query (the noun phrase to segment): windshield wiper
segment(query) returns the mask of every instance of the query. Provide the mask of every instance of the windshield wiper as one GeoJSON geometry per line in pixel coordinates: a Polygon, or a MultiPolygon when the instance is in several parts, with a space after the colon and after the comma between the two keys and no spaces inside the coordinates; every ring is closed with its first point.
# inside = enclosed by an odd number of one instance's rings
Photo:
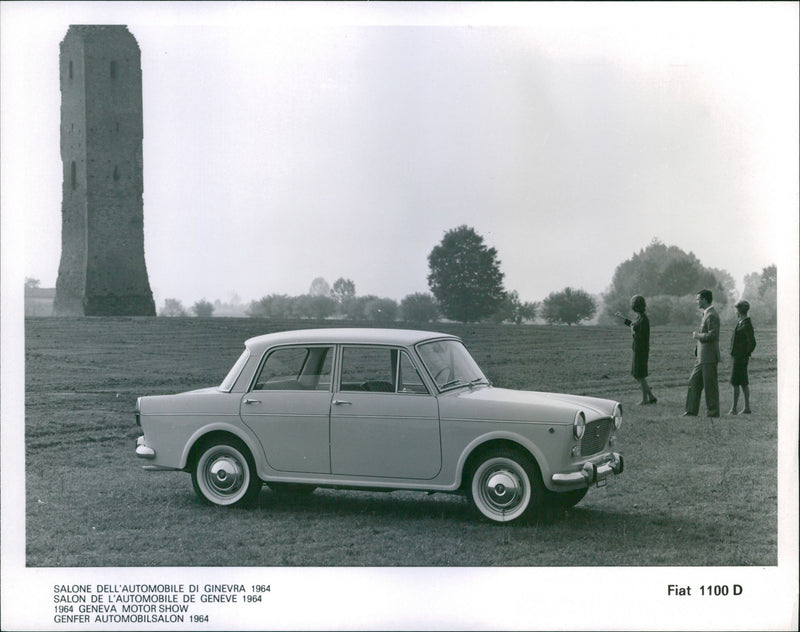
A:
{"type": "Polygon", "coordinates": [[[447,382],[440,386],[439,388],[443,390],[444,389],[450,386],[452,386],[460,384],[464,384],[463,380],[459,379],[455,379],[447,382]]]}

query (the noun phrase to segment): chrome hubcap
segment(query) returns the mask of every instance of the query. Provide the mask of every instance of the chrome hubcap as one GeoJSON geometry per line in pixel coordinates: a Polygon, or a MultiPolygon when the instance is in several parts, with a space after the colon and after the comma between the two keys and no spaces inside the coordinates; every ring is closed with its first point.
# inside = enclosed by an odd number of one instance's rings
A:
{"type": "Polygon", "coordinates": [[[507,471],[499,471],[489,475],[486,485],[486,493],[489,500],[497,506],[506,508],[514,505],[518,498],[521,485],[519,480],[511,473],[507,471]]]}
{"type": "Polygon", "coordinates": [[[214,460],[208,470],[208,478],[209,484],[221,493],[230,493],[241,487],[243,476],[242,470],[238,462],[233,458],[229,456],[225,456],[214,460]]]}
{"type": "Polygon", "coordinates": [[[497,470],[487,474],[484,485],[485,497],[488,502],[495,507],[502,510],[507,510],[513,507],[520,502],[522,485],[520,480],[513,472],[506,470],[497,470]]]}

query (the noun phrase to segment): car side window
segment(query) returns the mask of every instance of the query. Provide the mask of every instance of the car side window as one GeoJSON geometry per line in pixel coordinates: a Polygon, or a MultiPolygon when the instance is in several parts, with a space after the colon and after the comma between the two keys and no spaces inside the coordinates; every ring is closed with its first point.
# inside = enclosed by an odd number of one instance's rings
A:
{"type": "Polygon", "coordinates": [[[398,382],[398,392],[403,393],[418,393],[427,394],[428,390],[423,381],[419,373],[413,364],[409,356],[405,352],[401,352],[398,382]]]}
{"type": "Polygon", "coordinates": [[[331,347],[289,347],[278,349],[270,353],[263,365],[255,383],[254,390],[330,390],[331,381],[333,352],[331,347]]]}
{"type": "Polygon", "coordinates": [[[340,391],[395,392],[395,378],[397,358],[397,349],[374,347],[362,347],[355,346],[343,348],[340,391]]]}

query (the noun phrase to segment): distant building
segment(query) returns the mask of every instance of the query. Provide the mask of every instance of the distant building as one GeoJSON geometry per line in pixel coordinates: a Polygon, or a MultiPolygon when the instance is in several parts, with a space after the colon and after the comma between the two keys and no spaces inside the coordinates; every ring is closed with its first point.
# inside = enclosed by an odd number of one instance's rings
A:
{"type": "Polygon", "coordinates": [[[25,286],[24,305],[25,316],[53,316],[54,307],[54,303],[56,292],[56,288],[45,288],[31,287],[25,286]]]}
{"type": "Polygon", "coordinates": [[[155,307],[145,264],[143,225],[143,126],[141,61],[138,44],[126,26],[71,25],[60,47],[62,193],[62,249],[54,303],[55,315],[155,315],[155,307]]]}

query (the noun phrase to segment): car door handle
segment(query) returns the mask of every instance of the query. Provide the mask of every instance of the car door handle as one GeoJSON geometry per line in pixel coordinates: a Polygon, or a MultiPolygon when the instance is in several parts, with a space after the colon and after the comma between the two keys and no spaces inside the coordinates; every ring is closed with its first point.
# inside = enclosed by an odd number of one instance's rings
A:
{"type": "Polygon", "coordinates": [[[335,405],[352,405],[352,402],[344,400],[335,399],[332,403],[335,405]]]}
{"type": "Polygon", "coordinates": [[[244,404],[251,404],[258,403],[262,403],[261,400],[247,398],[247,399],[244,400],[244,404]]]}

